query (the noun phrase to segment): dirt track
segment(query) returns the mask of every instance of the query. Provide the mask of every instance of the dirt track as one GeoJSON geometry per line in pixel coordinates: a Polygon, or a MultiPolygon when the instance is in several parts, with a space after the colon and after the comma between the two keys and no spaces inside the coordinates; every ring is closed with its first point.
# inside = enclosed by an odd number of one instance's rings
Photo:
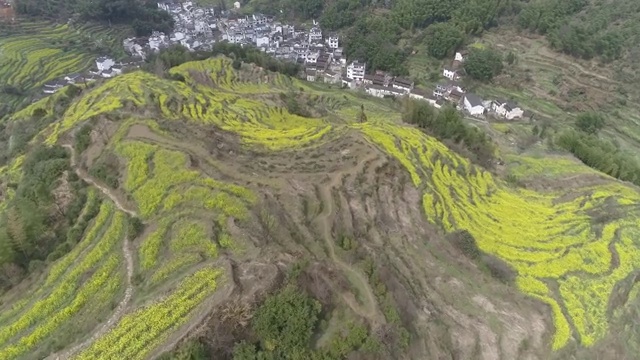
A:
{"type": "MultiPolygon", "coordinates": [[[[124,255],[126,268],[126,279],[127,285],[124,296],[109,319],[97,328],[88,339],[61,354],[51,354],[47,359],[65,360],[70,358],[83,349],[87,347],[110,330],[113,325],[117,323],[124,314],[133,294],[133,289],[132,280],[134,268],[134,264],[132,252],[130,247],[131,239],[125,238],[122,250],[124,255]]],[[[68,144],[61,145],[71,151],[71,166],[79,177],[89,184],[97,188],[111,200],[119,210],[124,212],[132,216],[137,216],[136,212],[125,207],[114,194],[112,190],[99,184],[77,165],[76,154],[75,150],[72,145],[68,144]]]]}

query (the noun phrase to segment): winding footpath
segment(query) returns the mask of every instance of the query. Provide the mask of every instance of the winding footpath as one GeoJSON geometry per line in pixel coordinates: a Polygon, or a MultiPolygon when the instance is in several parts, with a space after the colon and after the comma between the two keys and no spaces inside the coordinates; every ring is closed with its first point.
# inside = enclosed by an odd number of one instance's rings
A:
{"type": "MultiPolygon", "coordinates": [[[[54,353],[46,358],[48,360],[65,360],[70,358],[106,334],[121,318],[124,314],[133,294],[133,289],[132,280],[134,269],[134,263],[130,243],[130,239],[125,238],[122,251],[124,255],[126,268],[126,281],[127,285],[124,296],[109,319],[97,328],[88,339],[61,354],[54,353]]],[[[68,144],[63,144],[62,146],[71,151],[71,166],[79,177],[89,184],[97,188],[113,202],[119,210],[133,216],[137,216],[136,212],[125,207],[110,189],[99,184],[77,165],[76,160],[76,152],[72,145],[68,144]]]]}
{"type": "MultiPolygon", "coordinates": [[[[378,309],[376,298],[365,275],[353,266],[346,263],[336,254],[334,240],[331,235],[332,221],[334,215],[334,202],[332,194],[333,188],[337,187],[345,174],[341,172],[334,173],[328,183],[319,186],[320,201],[323,203],[323,209],[316,219],[318,225],[326,244],[331,260],[346,273],[350,274],[352,279],[357,280],[357,284],[354,284],[363,298],[363,305],[359,304],[345,294],[343,298],[350,308],[359,315],[372,321],[374,324],[383,322],[384,318],[378,309]]],[[[363,160],[349,173],[357,173],[363,170],[364,166],[371,160],[378,158],[374,156],[363,160]]]]}

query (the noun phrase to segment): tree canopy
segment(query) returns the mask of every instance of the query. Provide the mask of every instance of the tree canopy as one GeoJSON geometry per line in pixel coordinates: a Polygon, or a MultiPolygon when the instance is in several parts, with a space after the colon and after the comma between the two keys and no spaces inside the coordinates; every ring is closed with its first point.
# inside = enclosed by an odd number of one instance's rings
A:
{"type": "Polygon", "coordinates": [[[464,41],[464,33],[452,23],[437,23],[439,24],[434,24],[428,27],[426,33],[426,41],[427,49],[430,55],[438,59],[443,59],[451,55],[464,41]]]}
{"type": "Polygon", "coordinates": [[[464,63],[464,68],[468,75],[475,79],[482,81],[490,81],[495,76],[500,74],[503,68],[502,57],[498,52],[490,48],[483,49],[472,49],[464,63]]]}
{"type": "Polygon", "coordinates": [[[588,113],[583,113],[579,114],[576,120],[576,127],[580,130],[587,134],[593,135],[596,134],[604,127],[605,123],[604,118],[599,114],[590,112],[588,113]]]}

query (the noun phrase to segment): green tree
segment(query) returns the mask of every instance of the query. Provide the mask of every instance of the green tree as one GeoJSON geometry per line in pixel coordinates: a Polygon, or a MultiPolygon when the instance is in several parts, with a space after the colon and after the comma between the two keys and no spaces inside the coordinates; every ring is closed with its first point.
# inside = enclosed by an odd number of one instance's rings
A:
{"type": "Polygon", "coordinates": [[[264,348],[271,351],[276,350],[285,354],[296,349],[303,349],[307,348],[316,325],[321,308],[320,303],[305,294],[295,287],[290,285],[275,295],[268,298],[265,302],[256,312],[253,322],[253,328],[262,341],[264,348]]]}
{"type": "Polygon", "coordinates": [[[489,81],[494,77],[502,72],[503,67],[501,54],[492,49],[486,48],[484,49],[473,49],[465,60],[464,67],[468,75],[477,80],[484,81],[489,81]]]}
{"type": "Polygon", "coordinates": [[[427,49],[430,55],[438,59],[442,59],[449,56],[461,45],[464,40],[464,33],[452,23],[437,23],[439,24],[434,24],[428,27],[426,31],[426,41],[427,49]]]}
{"type": "Polygon", "coordinates": [[[579,114],[576,120],[575,124],[577,128],[587,134],[596,134],[604,127],[605,123],[604,118],[599,114],[591,112],[579,114]]]}

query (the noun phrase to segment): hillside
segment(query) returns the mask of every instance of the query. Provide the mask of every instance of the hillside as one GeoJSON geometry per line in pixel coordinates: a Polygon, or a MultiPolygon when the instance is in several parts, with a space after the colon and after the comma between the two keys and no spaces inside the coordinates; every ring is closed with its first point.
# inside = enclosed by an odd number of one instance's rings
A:
{"type": "Polygon", "coordinates": [[[640,194],[635,187],[600,174],[567,156],[539,157],[503,152],[527,189],[476,166],[417,128],[401,123],[401,104],[299,81],[246,64],[235,70],[230,59],[216,58],[173,67],[164,79],[144,72],[129,73],[72,94],[63,92],[37,102],[12,116],[8,124],[42,120],[44,126],[22,153],[14,154],[0,173],[4,211],[0,241],[4,270],[22,268],[30,274],[17,284],[5,270],[0,301],[0,359],[135,359],[184,356],[188,353],[215,354],[217,358],[252,359],[256,357],[339,359],[352,358],[585,359],[630,357],[637,353],[640,251],[637,237],[640,194]],[[58,208],[71,222],[50,238],[61,244],[58,256],[23,265],[26,254],[36,257],[43,241],[33,229],[51,224],[58,208]],[[28,199],[44,213],[43,220],[18,221],[28,199]]]}

